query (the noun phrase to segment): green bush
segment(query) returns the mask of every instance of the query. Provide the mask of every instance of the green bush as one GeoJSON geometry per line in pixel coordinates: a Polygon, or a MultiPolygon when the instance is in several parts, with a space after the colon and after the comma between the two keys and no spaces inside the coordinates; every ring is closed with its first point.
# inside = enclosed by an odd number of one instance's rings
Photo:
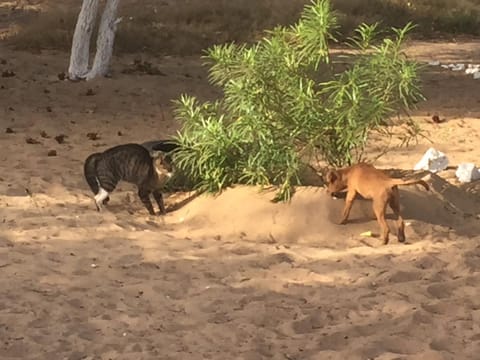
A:
{"type": "Polygon", "coordinates": [[[422,97],[418,86],[417,65],[404,57],[401,48],[407,34],[413,27],[409,24],[401,29],[393,29],[393,35],[377,42],[377,25],[361,25],[347,44],[358,50],[357,56],[350,58],[352,64],[344,71],[336,74],[330,60],[329,46],[337,25],[337,18],[328,0],[317,0],[306,6],[298,23],[291,27],[279,27],[267,32],[264,38],[252,46],[230,44],[209,48],[206,57],[210,66],[209,81],[223,89],[224,97],[219,101],[201,103],[193,97],[185,95],[175,102],[175,117],[184,124],[176,139],[182,146],[175,156],[176,164],[200,190],[216,192],[234,183],[265,185],[280,185],[278,199],[289,199],[293,185],[301,183],[299,173],[311,156],[320,156],[332,165],[341,166],[358,160],[361,156],[370,132],[384,128],[385,120],[396,112],[408,109],[422,97]]]}

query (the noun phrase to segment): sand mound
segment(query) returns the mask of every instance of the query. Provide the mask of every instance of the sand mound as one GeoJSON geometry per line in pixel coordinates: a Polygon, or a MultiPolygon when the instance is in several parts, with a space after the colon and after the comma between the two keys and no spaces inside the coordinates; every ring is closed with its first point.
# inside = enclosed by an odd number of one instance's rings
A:
{"type": "MultiPolygon", "coordinates": [[[[357,199],[352,209],[349,225],[337,225],[344,205],[344,199],[334,199],[327,195],[322,187],[299,187],[290,203],[272,203],[274,193],[270,190],[261,192],[258,188],[239,186],[227,190],[218,196],[202,195],[174,213],[174,222],[182,223],[184,231],[191,236],[220,236],[245,237],[262,240],[271,239],[282,242],[312,242],[324,247],[342,247],[355,244],[363,238],[359,234],[369,230],[378,235],[379,231],[369,200],[357,199]]],[[[431,175],[431,191],[427,192],[416,186],[404,187],[400,188],[402,213],[407,223],[407,238],[411,241],[421,238],[443,238],[451,230],[461,235],[472,236],[479,233],[480,224],[477,218],[479,209],[470,195],[435,175],[431,175]]],[[[395,226],[390,215],[389,224],[395,234],[395,226]]],[[[367,243],[374,244],[380,240],[369,239],[367,243]]]]}

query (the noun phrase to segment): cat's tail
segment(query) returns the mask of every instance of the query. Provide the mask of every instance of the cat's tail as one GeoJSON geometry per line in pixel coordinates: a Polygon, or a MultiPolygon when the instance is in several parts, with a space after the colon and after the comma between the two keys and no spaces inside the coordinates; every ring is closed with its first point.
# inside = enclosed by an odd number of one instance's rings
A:
{"type": "Polygon", "coordinates": [[[95,195],[99,192],[99,184],[97,178],[96,166],[101,154],[99,153],[94,153],[90,155],[89,155],[85,161],[84,166],[84,174],[86,181],[91,189],[95,195]]]}

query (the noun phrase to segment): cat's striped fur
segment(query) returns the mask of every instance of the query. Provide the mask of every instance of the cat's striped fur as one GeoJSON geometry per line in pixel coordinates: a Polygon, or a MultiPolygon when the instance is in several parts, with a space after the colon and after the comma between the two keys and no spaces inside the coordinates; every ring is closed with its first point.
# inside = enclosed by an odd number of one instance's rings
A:
{"type": "Polygon", "coordinates": [[[150,194],[152,194],[160,209],[160,213],[166,213],[161,190],[172,174],[172,167],[171,162],[166,159],[167,154],[160,152],[155,152],[154,158],[147,149],[138,144],[131,143],[115,146],[101,153],[94,153],[87,157],[84,164],[84,175],[88,184],[95,195],[95,203],[98,211],[108,202],[110,193],[114,190],[120,180],[135,184],[138,189],[138,194],[142,202],[152,216],[155,214],[150,198],[150,194]]]}

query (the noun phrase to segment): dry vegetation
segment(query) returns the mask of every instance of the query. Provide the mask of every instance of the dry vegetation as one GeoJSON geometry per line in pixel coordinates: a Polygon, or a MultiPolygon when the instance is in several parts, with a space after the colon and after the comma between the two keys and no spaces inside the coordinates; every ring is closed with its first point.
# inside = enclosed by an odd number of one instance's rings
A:
{"type": "MultiPolygon", "coordinates": [[[[200,1],[184,0],[144,0],[139,7],[139,0],[123,0],[120,11],[124,21],[119,29],[116,45],[116,53],[131,53],[140,51],[158,54],[183,55],[197,54],[212,44],[233,41],[252,41],[264,30],[279,24],[289,24],[296,20],[306,0],[204,0],[200,1]]],[[[411,20],[419,25],[415,34],[418,38],[461,35],[478,35],[480,31],[479,0],[420,0],[416,1],[398,0],[332,0],[333,4],[340,14],[341,24],[341,32],[348,35],[355,26],[362,22],[381,21],[384,26],[401,26],[411,20]]],[[[80,1],[67,1],[57,2],[45,0],[32,0],[30,1],[0,1],[0,17],[8,18],[17,25],[10,27],[10,43],[21,49],[35,50],[46,49],[69,49],[80,1]]]]}

